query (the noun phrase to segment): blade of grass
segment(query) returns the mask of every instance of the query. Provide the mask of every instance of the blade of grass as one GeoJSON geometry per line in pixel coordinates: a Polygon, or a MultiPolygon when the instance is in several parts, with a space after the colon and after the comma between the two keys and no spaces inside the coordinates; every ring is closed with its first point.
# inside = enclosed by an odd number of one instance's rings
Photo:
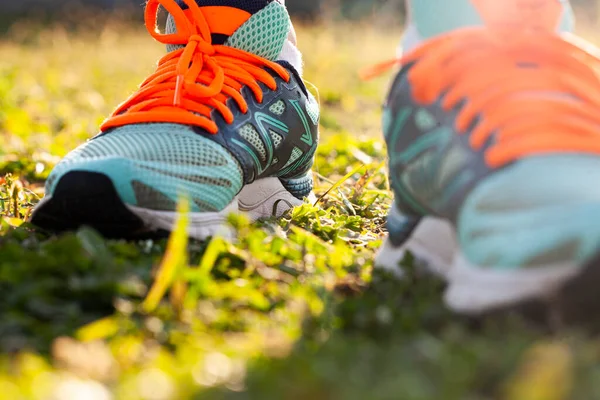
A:
{"type": "Polygon", "coordinates": [[[227,247],[221,238],[217,237],[211,241],[206,250],[203,256],[199,265],[199,270],[202,275],[205,276],[209,274],[221,253],[226,250],[227,247]]]}
{"type": "Polygon", "coordinates": [[[317,200],[314,204],[314,206],[318,205],[330,192],[338,188],[355,174],[365,167],[365,165],[360,165],[351,171],[339,180],[331,187],[320,197],[317,200]]]}
{"type": "Polygon", "coordinates": [[[115,318],[111,316],[93,322],[80,328],[76,333],[77,339],[84,342],[88,342],[105,339],[118,333],[119,331],[119,325],[115,318]]]}
{"type": "Polygon", "coordinates": [[[541,342],[534,346],[526,353],[524,361],[507,387],[505,400],[563,400],[569,398],[573,387],[573,356],[568,344],[552,341],[550,342],[541,342]]]}
{"type": "Polygon", "coordinates": [[[142,305],[143,310],[148,313],[155,310],[167,291],[172,285],[178,270],[187,264],[187,247],[189,238],[188,233],[190,204],[188,199],[184,197],[179,202],[177,208],[178,216],[175,228],[169,239],[166,252],[161,264],[158,270],[156,278],[147,296],[142,305]]]}

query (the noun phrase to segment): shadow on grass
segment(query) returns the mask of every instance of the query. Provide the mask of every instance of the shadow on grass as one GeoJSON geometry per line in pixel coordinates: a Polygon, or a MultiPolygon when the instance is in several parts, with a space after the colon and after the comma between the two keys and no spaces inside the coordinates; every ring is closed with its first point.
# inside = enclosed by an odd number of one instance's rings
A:
{"type": "Polygon", "coordinates": [[[246,391],[237,393],[222,388],[198,395],[197,399],[342,399],[346,400],[383,399],[435,399],[454,400],[502,398],[506,382],[511,378],[525,352],[536,342],[546,338],[544,331],[526,325],[524,321],[514,316],[505,316],[477,322],[460,318],[446,311],[440,299],[444,284],[432,278],[420,276],[413,271],[406,280],[400,281],[385,273],[375,272],[372,282],[367,287],[339,286],[330,313],[305,321],[303,336],[286,359],[256,359],[249,367],[246,391]]]}
{"type": "Polygon", "coordinates": [[[0,291],[2,298],[0,302],[0,353],[28,350],[47,353],[54,339],[61,336],[70,336],[81,326],[114,313],[116,299],[140,299],[146,292],[152,266],[155,259],[161,257],[161,246],[153,244],[134,246],[124,242],[106,242],[94,231],[85,229],[58,237],[48,238],[45,234],[37,233],[29,226],[23,226],[0,237],[0,291]]]}

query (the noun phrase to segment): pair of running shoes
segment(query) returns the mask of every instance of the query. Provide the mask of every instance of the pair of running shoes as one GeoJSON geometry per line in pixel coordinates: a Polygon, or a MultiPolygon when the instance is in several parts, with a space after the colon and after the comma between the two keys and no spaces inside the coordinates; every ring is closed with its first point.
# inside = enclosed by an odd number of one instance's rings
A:
{"type": "MultiPolygon", "coordinates": [[[[600,250],[600,183],[600,122],[600,63],[597,50],[580,39],[556,33],[569,21],[559,0],[540,1],[527,7],[519,2],[472,0],[473,19],[434,35],[398,60],[379,67],[375,73],[401,64],[384,107],[383,127],[390,160],[390,176],[395,198],[388,220],[389,235],[375,263],[401,274],[400,263],[408,251],[448,282],[445,300],[450,309],[470,316],[517,305],[561,301],[576,303],[582,295],[595,296],[594,275],[600,250]]],[[[311,195],[313,186],[311,168],[318,143],[319,105],[304,84],[290,34],[293,30],[285,5],[273,0],[148,0],[145,24],[153,37],[168,47],[155,72],[102,124],[101,133],[66,156],[48,177],[45,197],[34,212],[32,223],[59,232],[88,224],[108,236],[131,237],[171,229],[177,217],[176,205],[181,195],[190,197],[190,235],[201,240],[219,232],[231,212],[245,212],[253,219],[281,215],[311,195]],[[170,13],[164,34],[154,30],[160,6],[170,13]]]]}

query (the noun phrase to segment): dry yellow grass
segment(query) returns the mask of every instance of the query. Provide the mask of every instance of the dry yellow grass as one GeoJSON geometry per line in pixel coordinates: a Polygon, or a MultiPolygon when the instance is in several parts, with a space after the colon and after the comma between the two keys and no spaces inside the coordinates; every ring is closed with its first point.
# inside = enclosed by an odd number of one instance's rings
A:
{"type": "MultiPolygon", "coordinates": [[[[61,157],[73,147],[96,133],[99,124],[119,103],[127,98],[147,75],[153,72],[157,61],[164,53],[164,47],[152,39],[141,25],[110,24],[99,31],[85,31],[70,32],[60,27],[34,32],[32,27],[22,24],[0,42],[0,75],[13,78],[3,81],[6,87],[0,92],[5,98],[6,107],[3,111],[8,122],[4,134],[4,149],[23,154],[34,151],[45,151],[61,157]]],[[[379,109],[386,89],[385,78],[373,82],[363,83],[357,78],[360,68],[394,56],[400,33],[399,27],[385,33],[367,25],[336,24],[328,26],[298,26],[300,46],[305,55],[306,78],[319,88],[324,107],[324,130],[347,131],[353,134],[379,135],[379,109]]]]}

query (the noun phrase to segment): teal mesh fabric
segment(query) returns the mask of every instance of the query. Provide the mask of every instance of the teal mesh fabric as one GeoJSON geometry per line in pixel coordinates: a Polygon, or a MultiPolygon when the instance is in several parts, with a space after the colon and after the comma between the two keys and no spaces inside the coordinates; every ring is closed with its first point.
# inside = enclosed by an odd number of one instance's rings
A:
{"type": "Polygon", "coordinates": [[[256,129],[252,124],[247,124],[241,127],[239,134],[243,138],[248,142],[255,148],[261,159],[261,160],[266,161],[267,159],[267,150],[261,138],[259,133],[256,129]]]}
{"type": "MultiPolygon", "coordinates": [[[[277,60],[282,50],[291,28],[291,21],[289,15],[285,6],[277,2],[272,2],[263,9],[256,13],[246,22],[229,38],[225,44],[231,47],[245,51],[273,61],[277,60]]],[[[170,15],[167,19],[165,31],[168,35],[177,31],[173,18],[170,15]]],[[[184,46],[178,45],[168,45],[166,50],[170,52],[184,46]]]]}
{"type": "Polygon", "coordinates": [[[597,222],[597,217],[600,213],[600,187],[594,184],[600,173],[600,157],[584,155],[559,154],[527,158],[498,171],[484,180],[470,193],[462,207],[458,220],[458,230],[461,246],[468,260],[476,265],[499,270],[530,268],[555,264],[584,264],[597,254],[600,247],[600,226],[597,222]]]}
{"type": "MultiPolygon", "coordinates": [[[[412,19],[418,32],[418,36],[423,40],[457,29],[472,26],[482,26],[483,22],[471,0],[414,0],[410,2],[410,7],[412,14],[412,19]]],[[[564,10],[557,30],[561,32],[572,32],[574,28],[574,20],[573,11],[569,2],[565,0],[556,0],[563,4],[564,10]]]]}
{"type": "Polygon", "coordinates": [[[291,28],[291,21],[288,13],[286,7],[277,2],[272,2],[266,7],[255,14],[245,23],[230,37],[226,43],[229,46],[252,53],[270,60],[277,60],[282,50],[291,28]]]}
{"type": "Polygon", "coordinates": [[[189,127],[180,124],[156,124],[139,124],[126,126],[92,140],[73,151],[55,168],[50,177],[47,192],[51,194],[60,178],[70,171],[85,171],[102,173],[111,179],[123,202],[130,205],[156,210],[173,211],[178,198],[185,194],[191,199],[194,212],[208,212],[221,211],[232,202],[241,189],[243,182],[243,174],[239,164],[228,151],[221,146],[194,133],[189,127]]]}
{"type": "Polygon", "coordinates": [[[279,147],[283,141],[283,137],[279,134],[278,133],[273,131],[274,130],[269,130],[269,133],[271,137],[273,144],[273,145],[276,149],[279,148],[279,147]]]}
{"type": "MultiPolygon", "coordinates": [[[[177,32],[177,28],[173,17],[169,14],[167,18],[165,29],[165,33],[168,34],[172,34],[177,32]]],[[[170,44],[166,46],[167,48],[167,52],[171,52],[180,48],[182,48],[186,46],[178,45],[172,45],[170,44]]]]}
{"type": "Polygon", "coordinates": [[[295,147],[294,148],[290,157],[290,158],[286,164],[283,168],[285,168],[291,165],[301,157],[303,153],[302,152],[299,148],[295,147]]]}
{"type": "Polygon", "coordinates": [[[286,107],[285,102],[282,100],[280,100],[274,104],[269,108],[270,112],[278,116],[282,116],[286,109],[286,107]]]}
{"type": "Polygon", "coordinates": [[[320,113],[320,107],[318,101],[311,95],[313,94],[309,94],[310,101],[306,103],[306,110],[313,123],[313,124],[317,125],[319,123],[320,113]]]}

